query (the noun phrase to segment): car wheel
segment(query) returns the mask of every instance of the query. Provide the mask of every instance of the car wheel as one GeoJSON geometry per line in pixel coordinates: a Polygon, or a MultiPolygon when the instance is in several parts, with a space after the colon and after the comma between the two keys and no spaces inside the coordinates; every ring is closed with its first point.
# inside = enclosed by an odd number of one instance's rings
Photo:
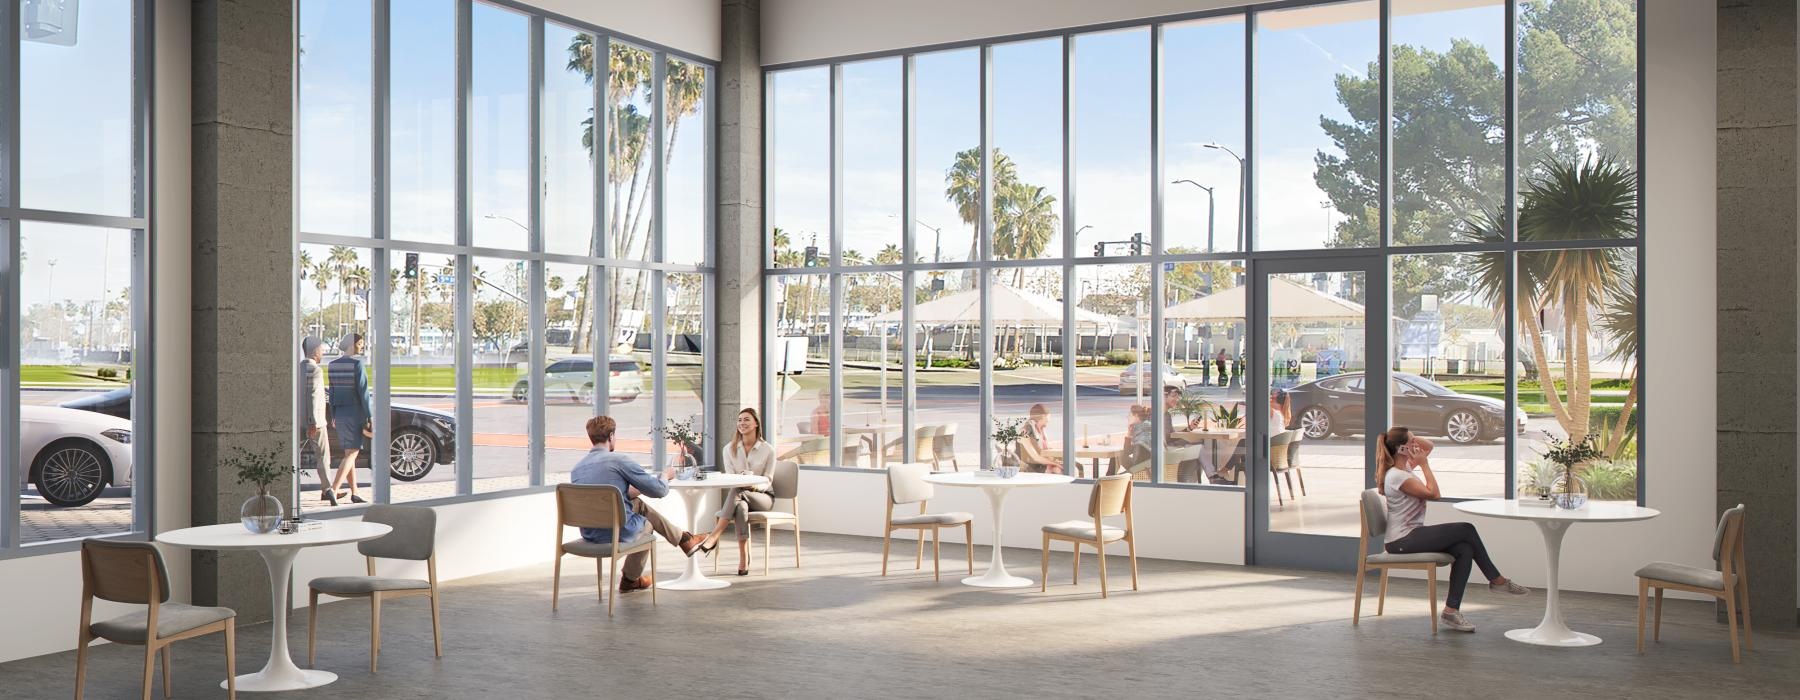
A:
{"type": "Polygon", "coordinates": [[[1329,413],[1320,407],[1315,406],[1308,408],[1301,413],[1299,424],[1306,438],[1311,439],[1322,439],[1332,434],[1332,419],[1329,413]]]}
{"type": "Polygon", "coordinates": [[[573,397],[576,403],[583,404],[592,404],[594,393],[594,385],[591,383],[584,383],[575,393],[573,397]]]}
{"type": "Polygon", "coordinates": [[[428,474],[436,462],[437,452],[436,445],[427,433],[416,428],[403,428],[395,432],[390,442],[390,471],[393,478],[409,482],[418,480],[428,474]]]}
{"type": "Polygon", "coordinates": [[[1458,410],[1451,413],[1446,419],[1444,428],[1445,434],[1454,444],[1466,444],[1474,442],[1480,438],[1481,428],[1479,417],[1469,410],[1458,410]]]}
{"type": "Polygon", "coordinates": [[[527,402],[529,395],[529,385],[528,381],[520,381],[512,388],[511,397],[515,402],[527,402]]]}
{"type": "Polygon", "coordinates": [[[33,471],[36,475],[35,483],[40,495],[51,504],[60,507],[76,507],[88,504],[98,497],[106,481],[108,472],[107,459],[99,448],[89,443],[74,441],[65,441],[53,444],[40,453],[33,471]]]}

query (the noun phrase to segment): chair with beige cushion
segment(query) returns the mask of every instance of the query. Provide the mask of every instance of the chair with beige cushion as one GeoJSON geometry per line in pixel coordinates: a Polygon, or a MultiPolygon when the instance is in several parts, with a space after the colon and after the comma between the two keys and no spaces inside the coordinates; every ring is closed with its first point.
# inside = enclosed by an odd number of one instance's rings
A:
{"type": "MultiPolygon", "coordinates": [[[[556,612],[560,589],[561,560],[566,554],[595,558],[597,583],[600,577],[602,563],[610,559],[611,564],[603,585],[599,585],[598,595],[607,600],[609,616],[613,611],[613,603],[618,596],[607,597],[606,592],[614,586],[620,558],[639,551],[648,551],[650,555],[650,572],[656,571],[656,533],[648,525],[631,541],[621,542],[619,538],[629,511],[624,495],[615,486],[602,484],[563,484],[556,485],[557,520],[553,574],[552,611],[556,612]],[[606,529],[612,534],[609,542],[590,542],[578,534],[573,540],[563,540],[567,527],[606,529]]],[[[652,605],[656,605],[656,588],[651,586],[652,605]]]]}
{"type": "MultiPolygon", "coordinates": [[[[947,462],[955,472],[960,470],[955,451],[955,441],[957,429],[957,423],[941,424],[934,433],[933,448],[930,458],[933,469],[942,471],[943,464],[947,462]]],[[[928,459],[925,455],[921,454],[915,458],[922,460],[928,459]]]]}
{"type": "MultiPolygon", "coordinates": [[[[915,426],[911,439],[915,459],[924,462],[931,462],[934,469],[937,468],[936,441],[942,426],[935,424],[928,424],[915,426]]],[[[904,462],[905,437],[898,437],[887,443],[884,449],[884,462],[904,462]]]]}
{"type": "Polygon", "coordinates": [[[1291,465],[1290,458],[1291,453],[1289,447],[1294,436],[1299,431],[1284,431],[1271,436],[1269,446],[1269,462],[1271,481],[1274,493],[1278,498],[1278,507],[1286,504],[1281,495],[1280,479],[1285,474],[1288,486],[1288,498],[1294,498],[1293,476],[1290,472],[1291,465]]]}
{"type": "Polygon", "coordinates": [[[921,463],[890,464],[887,471],[888,493],[884,531],[882,575],[886,577],[892,533],[897,530],[915,530],[919,532],[918,550],[915,561],[915,568],[921,568],[926,530],[930,531],[933,545],[934,563],[934,580],[941,580],[940,528],[960,526],[964,528],[969,573],[973,575],[972,514],[964,512],[928,513],[928,500],[934,496],[934,486],[923,479],[929,472],[929,466],[921,463]],[[918,514],[895,516],[895,506],[919,503],[918,514]]]}
{"type": "Polygon", "coordinates": [[[1717,526],[1712,554],[1717,569],[1709,569],[1668,562],[1655,562],[1638,570],[1635,574],[1639,579],[1638,632],[1638,653],[1643,654],[1646,604],[1650,589],[1655,589],[1655,600],[1653,640],[1660,641],[1660,622],[1665,589],[1693,592],[1716,597],[1724,601],[1734,663],[1741,662],[1737,625],[1741,605],[1744,647],[1753,650],[1744,547],[1745,506],[1741,504],[1724,512],[1717,526]]]}
{"type": "MultiPolygon", "coordinates": [[[[769,569],[769,554],[772,542],[772,526],[783,525],[792,527],[795,537],[794,551],[796,568],[801,567],[801,533],[797,495],[800,470],[794,461],[780,461],[773,466],[770,477],[771,481],[770,496],[777,501],[789,501],[790,511],[750,511],[747,516],[750,532],[745,533],[747,542],[753,543],[756,526],[762,524],[764,532],[763,574],[767,576],[769,569]]],[[[716,571],[718,557],[714,557],[714,565],[716,571]]]]}
{"type": "Polygon", "coordinates": [[[1088,513],[1090,520],[1074,520],[1043,526],[1041,593],[1047,590],[1047,581],[1050,545],[1054,541],[1067,541],[1072,543],[1074,551],[1074,571],[1071,584],[1078,583],[1081,545],[1093,546],[1098,552],[1102,598],[1107,598],[1108,592],[1106,565],[1106,544],[1123,540],[1127,544],[1133,591],[1138,590],[1138,569],[1135,553],[1135,536],[1131,495],[1133,477],[1131,473],[1120,473],[1096,479],[1091,492],[1088,513]],[[1103,519],[1123,514],[1125,527],[1121,528],[1106,525],[1103,519]]]}
{"type": "Polygon", "coordinates": [[[341,598],[366,598],[370,600],[371,626],[370,672],[376,672],[380,648],[381,606],[383,601],[403,597],[428,596],[431,613],[435,656],[442,657],[439,606],[435,565],[435,510],[425,507],[376,504],[369,506],[363,517],[363,521],[389,525],[393,531],[382,537],[357,543],[358,552],[365,557],[367,575],[323,577],[309,581],[308,666],[314,665],[316,620],[319,596],[323,594],[341,598]],[[426,562],[427,579],[378,577],[376,559],[389,559],[426,562]]]}
{"type": "Polygon", "coordinates": [[[1385,551],[1384,545],[1388,524],[1388,515],[1384,496],[1375,489],[1367,489],[1361,493],[1360,506],[1361,533],[1359,540],[1360,563],[1356,577],[1356,589],[1352,625],[1360,624],[1360,611],[1367,571],[1372,568],[1381,570],[1377,615],[1383,615],[1390,569],[1420,570],[1426,574],[1432,633],[1436,635],[1438,630],[1437,587],[1437,568],[1454,564],[1455,558],[1450,553],[1430,552],[1406,554],[1392,554],[1385,551]],[[1378,552],[1371,555],[1369,545],[1371,540],[1375,541],[1378,552]]]}
{"type": "MultiPolygon", "coordinates": [[[[145,649],[141,697],[150,699],[155,660],[161,651],[164,698],[171,693],[170,646],[173,642],[217,632],[224,632],[228,697],[235,698],[235,612],[228,608],[194,606],[170,602],[167,569],[158,549],[152,543],[87,539],[81,543],[82,594],[78,640],[75,697],[79,700],[83,695],[89,645],[96,637],[120,644],[144,645],[145,649]],[[145,610],[96,623],[92,621],[93,600],[146,606],[145,610]]],[[[30,634],[24,630],[14,630],[9,633],[30,634]]]]}

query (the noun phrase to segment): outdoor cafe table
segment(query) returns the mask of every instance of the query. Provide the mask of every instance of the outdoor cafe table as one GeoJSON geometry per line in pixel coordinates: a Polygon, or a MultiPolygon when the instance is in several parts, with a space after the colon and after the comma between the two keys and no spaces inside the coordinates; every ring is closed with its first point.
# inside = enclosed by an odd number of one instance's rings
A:
{"type": "Polygon", "coordinates": [[[1590,501],[1576,510],[1533,505],[1522,505],[1516,500],[1489,499],[1458,502],[1454,507],[1464,513],[1495,518],[1533,521],[1538,525],[1545,544],[1547,563],[1546,603],[1544,616],[1537,628],[1509,630],[1505,634],[1509,639],[1528,644],[1562,647],[1580,647],[1600,644],[1602,640],[1594,635],[1573,631],[1566,626],[1561,615],[1559,596],[1559,561],[1563,536],[1572,525],[1579,522],[1624,522],[1646,520],[1661,514],[1657,510],[1638,506],[1630,502],[1590,501]]]}
{"type": "Polygon", "coordinates": [[[1074,480],[1071,476],[1026,472],[1021,472],[1010,478],[1001,478],[997,476],[980,476],[973,472],[929,473],[923,478],[930,483],[947,486],[981,488],[988,496],[992,512],[993,543],[989,566],[983,574],[962,579],[963,584],[976,587],[995,588],[1017,588],[1031,585],[1033,580],[1009,575],[1004,566],[1002,548],[1003,501],[1012,488],[1069,484],[1074,480]]]}
{"type": "Polygon", "coordinates": [[[885,456],[883,448],[887,441],[886,435],[890,426],[886,425],[868,425],[864,426],[846,426],[841,431],[847,435],[862,436],[870,444],[871,464],[876,468],[881,468],[885,466],[885,456]]]}
{"type": "MultiPolygon", "coordinates": [[[[293,534],[252,534],[240,522],[179,529],[163,533],[155,538],[157,542],[190,549],[227,550],[255,550],[261,555],[269,574],[273,615],[271,644],[268,662],[261,671],[236,677],[236,686],[239,691],[259,692],[293,690],[317,687],[334,682],[338,677],[330,671],[301,669],[291,661],[286,632],[290,570],[300,548],[364,541],[384,536],[393,530],[386,524],[334,519],[324,521],[320,528],[293,534]]],[[[228,687],[222,680],[219,687],[228,687]]]]}
{"type": "MultiPolygon", "coordinates": [[[[681,495],[688,511],[688,532],[699,532],[701,497],[706,490],[767,485],[770,481],[765,477],[749,474],[714,473],[709,473],[705,479],[678,479],[667,482],[669,487],[681,495]]],[[[686,560],[686,568],[681,576],[673,580],[657,583],[658,587],[665,590],[706,590],[724,588],[731,585],[728,581],[706,577],[699,566],[700,556],[688,556],[686,560]]]]}
{"type": "Polygon", "coordinates": [[[1098,478],[1101,474],[1100,464],[1102,459],[1115,460],[1122,454],[1125,449],[1124,445],[1099,444],[1099,445],[1077,447],[1074,452],[1078,470],[1080,459],[1091,459],[1092,471],[1086,478],[1098,478]]]}

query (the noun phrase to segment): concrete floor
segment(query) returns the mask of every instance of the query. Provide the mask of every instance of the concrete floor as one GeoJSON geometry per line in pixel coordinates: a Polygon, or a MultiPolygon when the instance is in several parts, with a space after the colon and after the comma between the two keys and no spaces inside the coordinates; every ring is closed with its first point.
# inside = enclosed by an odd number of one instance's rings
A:
{"type": "MultiPolygon", "coordinates": [[[[733,588],[703,592],[662,591],[654,608],[647,591],[623,596],[612,619],[598,601],[589,560],[567,558],[561,612],[550,613],[548,565],[453,582],[444,588],[445,658],[432,658],[428,610],[422,598],[386,603],[380,673],[369,674],[367,605],[343,601],[322,607],[318,667],[340,674],[337,684],[281,696],[298,698],[651,698],[1049,697],[1094,698],[1265,696],[1306,697],[1789,697],[1800,684],[1800,632],[1758,629],[1757,649],[1734,667],[1724,629],[1707,603],[1668,601],[1662,641],[1641,658],[1634,653],[1635,598],[1571,593],[1563,599],[1571,627],[1604,637],[1604,645],[1583,649],[1550,649],[1509,642],[1503,630],[1536,624],[1542,609],[1541,591],[1524,598],[1499,597],[1473,585],[1464,606],[1478,633],[1430,636],[1421,582],[1394,580],[1386,615],[1350,625],[1352,579],[1340,574],[1142,560],[1142,591],[1131,592],[1124,557],[1109,559],[1114,595],[1100,600],[1091,553],[1083,564],[1081,585],[1071,587],[1068,551],[1053,556],[1050,592],[975,589],[958,584],[963,548],[946,544],[943,582],[903,561],[887,579],[879,577],[879,539],[808,534],[804,569],[792,569],[791,550],[779,532],[770,576],[730,577],[733,588]]],[[[0,664],[0,697],[69,697],[75,656],[70,652],[0,664]]],[[[222,639],[214,636],[175,645],[176,696],[222,697],[222,639]]],[[[139,697],[140,648],[104,644],[91,655],[88,698],[139,697]]],[[[267,654],[267,625],[239,629],[239,672],[256,671],[267,654]]],[[[1012,572],[1037,576],[1038,551],[1008,550],[1012,572]]],[[[291,624],[297,659],[304,661],[304,610],[291,624]]],[[[671,577],[678,573],[678,554],[665,548],[661,568],[671,577]]],[[[1375,610],[1372,589],[1364,612],[1375,610]]]]}

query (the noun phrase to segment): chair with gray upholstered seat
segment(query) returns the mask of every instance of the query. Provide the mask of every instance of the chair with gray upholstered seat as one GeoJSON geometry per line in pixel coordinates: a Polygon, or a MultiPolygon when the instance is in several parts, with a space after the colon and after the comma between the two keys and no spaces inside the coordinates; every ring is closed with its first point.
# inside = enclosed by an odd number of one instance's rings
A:
{"type": "Polygon", "coordinates": [[[973,575],[972,529],[972,514],[964,512],[928,513],[927,508],[928,500],[934,496],[934,486],[923,479],[931,468],[923,463],[889,464],[887,472],[888,494],[884,532],[882,576],[886,576],[892,533],[897,530],[915,530],[919,532],[918,550],[915,561],[915,568],[921,568],[926,530],[931,532],[934,557],[934,580],[941,580],[940,528],[962,526],[964,530],[969,573],[973,575]],[[895,506],[919,503],[918,514],[895,516],[895,506]]]}
{"type": "Polygon", "coordinates": [[[384,600],[427,595],[431,612],[435,656],[442,657],[438,590],[435,566],[435,511],[425,507],[376,504],[369,506],[363,517],[363,521],[388,525],[393,531],[379,538],[358,542],[357,549],[365,558],[367,575],[320,577],[309,582],[308,666],[314,663],[318,601],[321,594],[342,598],[369,598],[371,621],[370,672],[377,672],[380,643],[381,604],[384,600]],[[427,579],[417,579],[377,576],[377,558],[426,562],[427,579]]]}
{"type": "Polygon", "coordinates": [[[78,639],[75,697],[79,700],[83,695],[89,645],[95,637],[122,644],[145,646],[142,697],[149,700],[156,658],[161,651],[164,698],[171,692],[170,646],[173,642],[221,631],[225,636],[226,677],[229,697],[235,698],[235,612],[229,608],[193,606],[169,602],[169,585],[166,567],[158,549],[151,543],[88,539],[81,542],[82,598],[78,639]],[[96,623],[91,620],[94,599],[145,606],[145,610],[96,623]]]}
{"type": "Polygon", "coordinates": [[[781,461],[772,466],[770,496],[777,501],[789,501],[790,511],[751,511],[747,516],[750,531],[747,535],[747,540],[753,540],[755,525],[762,524],[764,532],[763,574],[767,576],[769,568],[769,552],[772,542],[771,527],[778,525],[792,526],[795,536],[794,551],[796,568],[800,567],[801,532],[797,496],[798,492],[799,466],[793,461],[781,461]]]}
{"type": "MultiPolygon", "coordinates": [[[[629,508],[623,494],[615,486],[600,484],[564,484],[556,486],[557,521],[552,596],[552,610],[556,612],[560,589],[561,560],[565,554],[595,558],[597,584],[603,561],[611,560],[604,584],[599,586],[599,596],[607,600],[609,616],[617,595],[607,598],[606,591],[614,586],[619,559],[635,552],[648,550],[650,557],[650,572],[656,571],[656,533],[648,525],[632,540],[623,542],[619,539],[629,508]],[[565,527],[608,529],[612,536],[610,542],[590,542],[579,536],[571,540],[564,541],[565,527]]],[[[651,586],[652,605],[656,605],[656,588],[651,586]]]]}
{"type": "Polygon", "coordinates": [[[1360,624],[1360,612],[1366,575],[1369,569],[1381,569],[1377,615],[1383,615],[1390,569],[1420,570],[1426,573],[1432,633],[1436,636],[1438,629],[1437,588],[1437,568],[1455,563],[1455,557],[1448,553],[1432,552],[1405,554],[1392,554],[1385,551],[1384,545],[1388,524],[1388,517],[1385,498],[1375,489],[1367,489],[1361,493],[1360,504],[1361,533],[1359,540],[1360,563],[1357,570],[1353,625],[1360,624]],[[1377,553],[1370,554],[1369,542],[1375,540],[1377,553]]]}
{"type": "Polygon", "coordinates": [[[1734,664],[1741,661],[1737,628],[1737,616],[1742,614],[1744,646],[1753,650],[1744,547],[1745,506],[1741,504],[1722,513],[1717,527],[1712,555],[1717,568],[1709,569],[1668,562],[1655,562],[1638,570],[1635,575],[1640,579],[1638,615],[1638,653],[1643,654],[1646,604],[1650,589],[1655,589],[1655,618],[1653,639],[1660,642],[1660,623],[1664,590],[1669,589],[1692,592],[1717,597],[1725,603],[1734,664]]]}
{"type": "Polygon", "coordinates": [[[1081,545],[1093,546],[1098,552],[1102,598],[1108,595],[1106,567],[1106,544],[1123,541],[1127,544],[1133,590],[1138,590],[1138,569],[1135,554],[1135,537],[1131,499],[1133,475],[1127,472],[1096,478],[1091,494],[1088,513],[1091,520],[1074,520],[1043,526],[1041,593],[1047,590],[1047,582],[1050,545],[1052,541],[1067,541],[1072,543],[1074,550],[1074,572],[1071,583],[1078,582],[1081,545]],[[1104,518],[1124,515],[1124,528],[1105,525],[1104,518]]]}

